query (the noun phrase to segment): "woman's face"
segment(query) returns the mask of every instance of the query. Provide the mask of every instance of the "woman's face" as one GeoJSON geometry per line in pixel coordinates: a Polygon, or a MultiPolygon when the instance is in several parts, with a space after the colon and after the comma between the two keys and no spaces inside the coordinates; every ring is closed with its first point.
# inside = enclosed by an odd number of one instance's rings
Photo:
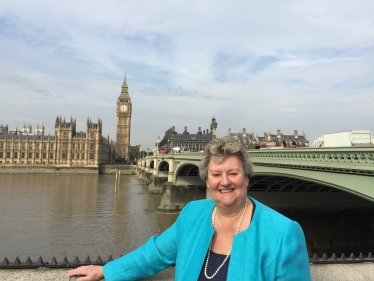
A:
{"type": "Polygon", "coordinates": [[[210,190],[212,197],[216,203],[217,206],[224,207],[231,207],[236,205],[240,205],[246,199],[247,193],[247,187],[249,183],[249,178],[244,172],[242,163],[237,156],[230,156],[220,163],[214,160],[214,158],[211,159],[208,166],[208,172],[206,182],[207,186],[210,190]]]}

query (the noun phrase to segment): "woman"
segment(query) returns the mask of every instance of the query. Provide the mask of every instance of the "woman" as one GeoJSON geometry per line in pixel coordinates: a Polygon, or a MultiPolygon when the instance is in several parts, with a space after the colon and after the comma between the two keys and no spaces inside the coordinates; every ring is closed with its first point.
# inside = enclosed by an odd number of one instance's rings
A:
{"type": "Polygon", "coordinates": [[[303,232],[299,225],[257,201],[247,196],[247,187],[253,174],[253,169],[248,153],[242,144],[233,138],[226,137],[221,139],[216,139],[207,145],[199,167],[200,176],[206,183],[211,195],[212,199],[193,201],[185,206],[175,223],[158,237],[152,237],[143,245],[136,250],[114,261],[107,263],[103,268],[98,266],[86,266],[75,269],[69,272],[69,276],[84,275],[79,281],[99,280],[105,276],[106,281],[115,280],[135,280],[153,275],[159,271],[175,264],[175,280],[226,280],[230,281],[247,280],[310,280],[309,264],[303,232]]]}

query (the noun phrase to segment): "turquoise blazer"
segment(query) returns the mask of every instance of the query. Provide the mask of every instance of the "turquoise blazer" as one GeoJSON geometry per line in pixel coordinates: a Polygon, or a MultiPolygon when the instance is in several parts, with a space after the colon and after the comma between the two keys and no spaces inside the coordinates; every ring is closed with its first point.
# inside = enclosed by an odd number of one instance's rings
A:
{"type": "MultiPolygon", "coordinates": [[[[255,212],[250,225],[247,229],[234,236],[227,277],[227,281],[252,280],[285,280],[290,281],[311,280],[308,255],[304,235],[300,225],[270,208],[251,198],[256,204],[255,212]]],[[[211,223],[211,215],[215,204],[212,199],[205,199],[190,202],[184,207],[176,221],[172,226],[160,235],[151,237],[144,245],[112,262],[107,263],[103,268],[105,280],[114,281],[136,280],[150,276],[170,266],[175,264],[175,281],[186,281],[197,280],[203,264],[214,230],[211,223]]]]}

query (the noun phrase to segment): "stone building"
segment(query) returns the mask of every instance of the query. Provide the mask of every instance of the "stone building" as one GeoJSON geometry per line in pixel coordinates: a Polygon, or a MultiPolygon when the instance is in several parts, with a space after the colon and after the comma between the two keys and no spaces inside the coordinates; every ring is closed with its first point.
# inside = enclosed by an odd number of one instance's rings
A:
{"type": "Polygon", "coordinates": [[[173,126],[166,131],[164,136],[158,145],[159,150],[166,148],[171,148],[178,147],[181,152],[186,151],[196,152],[197,151],[202,151],[207,144],[215,137],[215,132],[217,125],[215,117],[213,116],[211,125],[210,123],[211,130],[207,129],[202,131],[200,126],[196,133],[189,133],[185,125],[183,133],[179,133],[175,130],[175,126],[173,126]]]}
{"type": "Polygon", "coordinates": [[[265,132],[263,137],[255,136],[253,132],[248,134],[246,133],[246,129],[243,127],[242,132],[236,133],[232,133],[230,128],[227,134],[237,139],[241,142],[247,147],[251,144],[260,146],[260,148],[280,148],[284,140],[288,147],[292,147],[292,143],[295,142],[296,144],[296,148],[305,148],[309,147],[309,142],[306,138],[305,134],[301,135],[298,135],[298,131],[294,130],[294,135],[285,135],[278,129],[276,134],[273,134],[265,132]]]}
{"type": "Polygon", "coordinates": [[[77,131],[76,124],[76,120],[72,118],[68,121],[60,117],[56,118],[53,136],[44,134],[44,125],[37,125],[33,135],[31,124],[24,124],[21,130],[10,131],[7,125],[0,125],[0,164],[37,164],[63,166],[73,167],[76,166],[84,167],[95,166],[106,163],[113,163],[118,157],[130,161],[130,129],[132,109],[132,105],[125,76],[122,88],[121,93],[117,99],[116,108],[117,119],[116,124],[116,142],[112,141],[109,137],[102,136],[102,120],[98,119],[97,123],[92,122],[88,117],[86,124],[86,131],[77,131]]]}
{"type": "Polygon", "coordinates": [[[0,125],[0,164],[37,164],[72,167],[77,166],[83,167],[94,166],[104,163],[110,163],[114,161],[115,154],[114,143],[109,140],[109,136],[106,138],[102,136],[102,122],[99,118],[97,123],[93,123],[90,119],[87,119],[86,126],[86,132],[76,130],[76,120],[71,118],[69,123],[60,117],[57,117],[55,122],[54,135],[44,135],[44,126],[38,126],[38,130],[32,134],[30,125],[24,126],[22,131],[8,131],[8,126],[0,125]]]}
{"type": "Polygon", "coordinates": [[[267,133],[267,132],[264,133],[264,137],[257,137],[259,143],[261,148],[268,148],[281,147],[283,141],[285,141],[287,145],[287,147],[291,147],[293,142],[297,143],[296,144],[296,148],[308,148],[309,146],[309,142],[306,138],[306,134],[300,135],[298,134],[298,130],[294,130],[294,134],[290,135],[284,135],[284,134],[280,132],[282,131],[278,129],[276,134],[267,133]]]}
{"type": "Polygon", "coordinates": [[[231,136],[236,139],[242,143],[247,147],[248,147],[257,143],[257,139],[252,131],[252,133],[247,133],[245,128],[242,129],[242,132],[237,133],[233,133],[231,132],[231,128],[229,128],[228,131],[228,135],[231,136]]]}
{"type": "Polygon", "coordinates": [[[126,74],[123,81],[121,93],[117,100],[116,111],[117,115],[116,130],[116,144],[117,158],[127,161],[131,160],[130,159],[130,132],[131,126],[132,104],[131,99],[128,92],[128,86],[126,80],[126,74]]]}

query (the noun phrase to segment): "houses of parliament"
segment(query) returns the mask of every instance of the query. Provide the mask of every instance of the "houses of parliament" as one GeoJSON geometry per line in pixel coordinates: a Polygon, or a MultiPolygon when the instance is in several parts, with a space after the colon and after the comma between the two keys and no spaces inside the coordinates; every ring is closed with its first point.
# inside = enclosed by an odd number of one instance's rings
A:
{"type": "Polygon", "coordinates": [[[116,122],[116,141],[102,135],[102,121],[99,117],[95,124],[89,117],[86,122],[86,131],[77,131],[76,120],[72,118],[66,120],[60,116],[56,118],[54,129],[54,135],[44,134],[44,126],[37,126],[33,134],[31,125],[23,125],[22,130],[17,129],[13,131],[9,130],[8,125],[0,125],[0,165],[13,164],[37,164],[72,167],[96,167],[100,164],[110,163],[114,163],[116,159],[129,160],[131,115],[132,111],[132,105],[125,76],[121,92],[117,100],[116,109],[116,113],[117,117],[116,122]]]}

